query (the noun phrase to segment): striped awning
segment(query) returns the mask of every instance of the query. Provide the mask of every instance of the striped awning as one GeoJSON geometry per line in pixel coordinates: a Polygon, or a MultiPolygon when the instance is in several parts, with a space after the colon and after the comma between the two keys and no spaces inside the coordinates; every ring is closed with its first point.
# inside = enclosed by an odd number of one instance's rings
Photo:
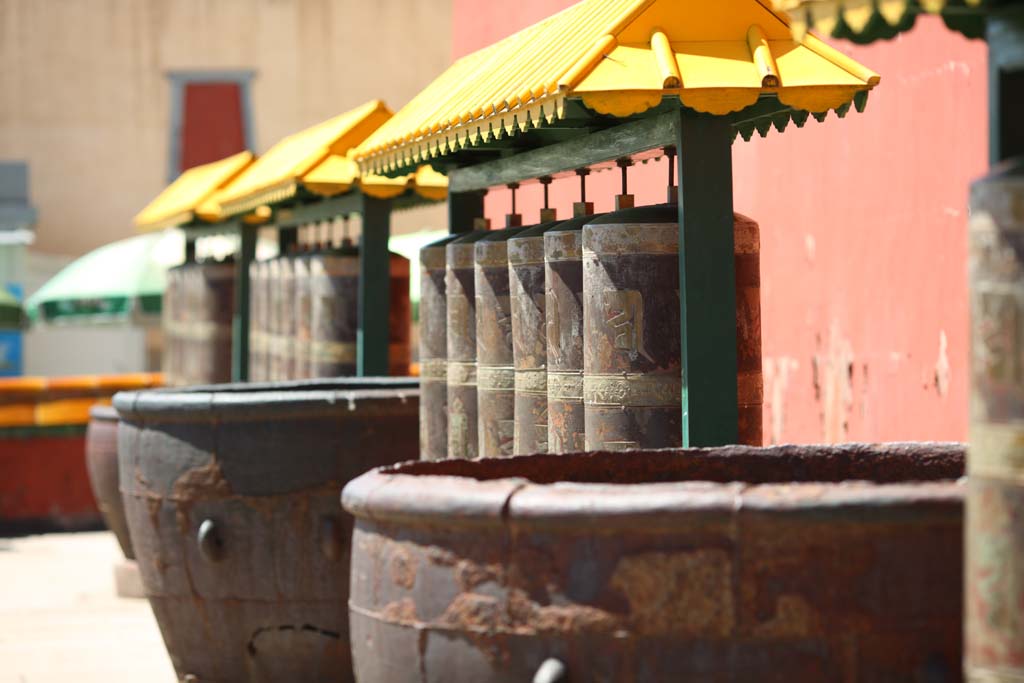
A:
{"type": "Polygon", "coordinates": [[[862,43],[891,38],[913,27],[919,14],[940,14],[948,27],[972,38],[984,37],[985,22],[984,15],[990,8],[1019,0],[772,0],[775,8],[789,15],[795,36],[800,37],[810,28],[837,38],[843,38],[862,43]]]}
{"type": "Polygon", "coordinates": [[[274,145],[253,165],[214,197],[220,216],[227,217],[249,213],[261,206],[269,206],[290,199],[296,195],[306,175],[334,156],[342,157],[393,115],[382,101],[374,100],[310,128],[288,136],[274,145]]]}
{"type": "Polygon", "coordinates": [[[216,192],[227,185],[252,164],[255,158],[251,152],[244,151],[218,161],[194,167],[185,171],[144,208],[133,220],[139,231],[152,231],[189,224],[197,219],[210,220],[209,209],[205,216],[202,207],[209,202],[216,192]]]}
{"type": "Polygon", "coordinates": [[[787,20],[757,0],[722,0],[680,3],[676,0],[585,0],[563,11],[456,62],[356,149],[355,158],[365,172],[395,174],[460,150],[539,128],[558,127],[572,103],[581,103],[590,116],[632,117],[659,106],[665,98],[675,98],[689,109],[744,121],[744,112],[764,97],[773,97],[792,112],[823,114],[831,110],[845,111],[854,101],[862,107],[868,91],[878,83],[880,76],[810,35],[794,40],[787,20]]]}

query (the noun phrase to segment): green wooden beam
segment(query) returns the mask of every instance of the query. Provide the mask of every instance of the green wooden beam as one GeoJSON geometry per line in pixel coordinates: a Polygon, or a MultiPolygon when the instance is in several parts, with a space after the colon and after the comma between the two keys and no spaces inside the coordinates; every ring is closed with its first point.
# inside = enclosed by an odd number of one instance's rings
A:
{"type": "Polygon", "coordinates": [[[683,446],[711,446],[736,443],[738,439],[737,379],[731,146],[732,128],[727,119],[696,115],[680,110],[674,117],[675,143],[678,154],[678,183],[680,271],[681,347],[683,374],[683,446]]]}
{"type": "Polygon", "coordinates": [[[467,232],[473,229],[474,219],[484,216],[484,201],[485,191],[471,191],[469,192],[450,193],[448,200],[448,214],[449,232],[453,234],[467,232]]]}
{"type": "Polygon", "coordinates": [[[250,287],[249,266],[255,258],[257,232],[256,228],[239,223],[237,228],[240,238],[240,245],[236,263],[234,297],[234,312],[232,326],[232,382],[244,382],[248,380],[249,373],[250,287]]]}
{"type": "Polygon", "coordinates": [[[332,219],[345,214],[362,213],[363,195],[360,191],[352,191],[339,196],[276,209],[274,216],[274,222],[280,227],[290,227],[332,219]]]}
{"type": "Polygon", "coordinates": [[[986,37],[989,50],[989,155],[991,165],[1003,160],[1024,155],[1024,78],[1024,4],[1012,3],[1003,7],[993,8],[987,19],[986,37]]]}
{"type": "Polygon", "coordinates": [[[390,202],[359,194],[361,198],[362,230],[360,250],[360,269],[357,344],[357,375],[362,376],[385,376],[389,374],[390,262],[388,248],[390,225],[390,202]]]}
{"type": "Polygon", "coordinates": [[[457,193],[486,189],[490,187],[565,172],[675,143],[677,112],[669,112],[649,118],[623,124],[566,141],[522,152],[509,157],[449,171],[449,193],[457,193]]]}

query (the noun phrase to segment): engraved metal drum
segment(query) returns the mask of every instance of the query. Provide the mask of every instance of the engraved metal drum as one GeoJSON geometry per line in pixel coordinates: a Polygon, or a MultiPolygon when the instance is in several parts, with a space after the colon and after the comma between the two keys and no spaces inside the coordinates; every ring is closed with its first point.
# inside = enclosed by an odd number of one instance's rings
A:
{"type": "Polygon", "coordinates": [[[183,371],[183,318],[185,307],[183,297],[184,273],[189,264],[184,264],[168,269],[166,276],[166,283],[162,301],[162,331],[163,341],[162,368],[166,383],[172,387],[184,383],[183,371]]]}
{"type": "Polygon", "coordinates": [[[488,230],[477,230],[459,237],[446,246],[447,394],[448,404],[448,458],[476,459],[478,452],[476,307],[474,261],[474,243],[490,234],[488,230]]]}
{"type": "Polygon", "coordinates": [[[515,417],[513,447],[513,454],[546,453],[548,448],[546,299],[545,286],[544,234],[561,223],[555,221],[539,224],[507,240],[514,369],[514,395],[515,417]]]}
{"type": "Polygon", "coordinates": [[[479,457],[511,456],[513,452],[515,409],[515,376],[514,372],[507,242],[509,238],[524,231],[523,227],[514,227],[496,231],[475,244],[475,273],[479,457]]]}
{"type": "Polygon", "coordinates": [[[312,377],[310,348],[311,340],[311,309],[312,305],[310,275],[310,266],[311,252],[305,251],[294,257],[293,289],[294,293],[294,337],[292,345],[292,363],[293,379],[306,379],[312,377]]]}
{"type": "Polygon", "coordinates": [[[571,219],[546,232],[544,236],[546,321],[548,453],[565,453],[582,451],[586,449],[583,398],[583,306],[582,227],[596,216],[584,216],[571,219]]]}
{"type": "Polygon", "coordinates": [[[195,383],[216,383],[229,381],[231,377],[232,324],[234,311],[235,264],[233,259],[229,258],[222,261],[203,262],[193,269],[194,275],[192,284],[195,289],[196,317],[191,324],[192,353],[197,357],[195,376],[189,379],[195,383]]]}
{"type": "Polygon", "coordinates": [[[761,333],[760,276],[760,244],[758,223],[745,216],[734,213],[734,260],[736,303],[737,382],[738,400],[738,443],[759,446],[763,444],[763,387],[761,333]]]}
{"type": "Polygon", "coordinates": [[[276,347],[271,364],[271,378],[275,380],[284,380],[293,378],[293,352],[295,327],[294,255],[288,254],[279,257],[277,277],[273,291],[273,322],[276,339],[276,347]]]}
{"type": "Polygon", "coordinates": [[[440,460],[447,456],[447,348],[447,312],[445,277],[446,245],[459,237],[453,235],[423,247],[420,251],[419,357],[420,369],[420,457],[429,460],[440,460]]]}
{"type": "Polygon", "coordinates": [[[266,330],[269,317],[269,268],[266,261],[255,261],[250,264],[250,306],[249,381],[261,381],[267,378],[267,352],[268,340],[266,330]]]}
{"type": "Polygon", "coordinates": [[[971,401],[966,516],[965,671],[967,680],[988,683],[1024,680],[1024,528],[1024,251],[1024,163],[1018,160],[998,168],[972,186],[969,255],[971,314],[971,401]]]}

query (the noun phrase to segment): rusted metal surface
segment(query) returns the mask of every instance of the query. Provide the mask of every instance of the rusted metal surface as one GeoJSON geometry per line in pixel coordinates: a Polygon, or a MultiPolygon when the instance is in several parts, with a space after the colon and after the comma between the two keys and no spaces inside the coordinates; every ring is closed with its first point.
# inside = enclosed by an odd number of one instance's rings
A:
{"type": "Polygon", "coordinates": [[[583,390],[586,450],[617,450],[679,446],[682,438],[679,278],[678,247],[678,208],[671,204],[620,210],[594,219],[583,228],[582,241],[584,327],[585,334],[583,390]]]}
{"type": "Polygon", "coordinates": [[[446,245],[458,237],[450,236],[425,246],[420,251],[419,357],[420,367],[420,453],[422,458],[429,460],[440,460],[447,456],[448,441],[447,428],[448,413],[447,392],[447,352],[446,253],[446,245]]]}
{"type": "MultiPolygon", "coordinates": [[[[315,253],[309,257],[310,317],[310,374],[315,377],[351,376],[356,373],[357,353],[359,259],[359,249],[346,242],[340,247],[315,253]]],[[[411,314],[411,305],[409,297],[409,261],[399,255],[391,253],[390,258],[389,368],[391,375],[408,375],[411,314]]]]}
{"type": "Polygon", "coordinates": [[[561,223],[547,222],[526,230],[510,238],[507,243],[510,292],[511,323],[514,366],[514,427],[513,454],[547,453],[548,447],[546,295],[545,284],[544,235],[561,223]]]}
{"type": "Polygon", "coordinates": [[[121,489],[143,583],[179,679],[201,682],[280,681],[352,681],[346,609],[349,586],[349,542],[352,519],[338,508],[338,492],[347,481],[371,467],[416,458],[418,405],[415,381],[383,378],[213,386],[191,390],[120,393],[114,400],[123,420],[118,436],[121,489]]]}
{"type": "Polygon", "coordinates": [[[552,453],[565,453],[582,451],[586,448],[583,397],[583,305],[582,228],[594,216],[582,216],[566,221],[544,234],[546,295],[548,450],[552,453]]]}
{"type": "Polygon", "coordinates": [[[474,260],[476,308],[477,376],[477,412],[479,443],[478,457],[500,457],[513,455],[515,408],[515,375],[514,371],[508,251],[508,239],[524,230],[521,225],[496,231],[475,243],[474,260]]]}
{"type": "Polygon", "coordinates": [[[446,310],[447,348],[448,458],[473,459],[478,455],[477,384],[476,297],[475,292],[474,255],[475,243],[489,234],[489,230],[473,230],[446,245],[446,310]]]}
{"type": "Polygon", "coordinates": [[[370,472],[350,483],[342,493],[343,506],[355,516],[349,620],[357,679],[384,683],[529,681],[544,662],[557,658],[571,682],[697,680],[704,682],[789,681],[958,681],[961,651],[962,512],[964,448],[958,444],[902,444],[698,449],[529,456],[477,461],[420,462],[370,472]]]}
{"type": "Polygon", "coordinates": [[[85,449],[85,458],[91,486],[97,505],[106,525],[115,535],[126,559],[134,559],[134,554],[128,530],[124,505],[119,488],[119,477],[117,447],[118,416],[116,410],[109,406],[96,406],[90,410],[90,421],[86,432],[85,449]]]}
{"type": "Polygon", "coordinates": [[[294,379],[307,379],[313,377],[312,373],[310,349],[311,341],[311,327],[312,297],[310,275],[310,264],[311,254],[308,250],[296,255],[294,262],[294,321],[293,362],[292,367],[294,379]]]}
{"type": "Polygon", "coordinates": [[[740,214],[734,214],[734,264],[736,291],[736,317],[738,424],[739,443],[758,446],[763,444],[763,381],[761,336],[760,239],[759,226],[754,220],[740,214]]]}
{"type": "Polygon", "coordinates": [[[971,409],[969,475],[967,508],[965,670],[968,680],[987,683],[1024,680],[1024,530],[1024,426],[1024,371],[1022,345],[1024,330],[1024,197],[1024,170],[1019,163],[993,172],[972,186],[969,258],[971,286],[971,409]]]}

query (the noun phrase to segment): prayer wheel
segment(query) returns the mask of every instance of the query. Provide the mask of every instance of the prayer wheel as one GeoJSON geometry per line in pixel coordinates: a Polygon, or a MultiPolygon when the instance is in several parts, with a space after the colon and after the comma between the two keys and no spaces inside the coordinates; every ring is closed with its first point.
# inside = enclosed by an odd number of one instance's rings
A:
{"type": "Polygon", "coordinates": [[[971,313],[971,383],[970,440],[966,510],[965,621],[965,680],[981,682],[1024,681],[1024,619],[1020,610],[1024,602],[1024,352],[1024,253],[1024,163],[1019,159],[996,167],[989,175],[973,184],[970,197],[969,260],[971,313]]]}
{"type": "Polygon", "coordinates": [[[292,379],[307,379],[312,377],[310,348],[311,338],[311,317],[312,307],[310,271],[311,252],[307,249],[296,255],[293,261],[294,319],[294,334],[292,346],[292,379]]]}
{"type": "Polygon", "coordinates": [[[289,253],[279,256],[277,276],[272,294],[273,298],[273,323],[275,327],[276,347],[272,360],[271,380],[284,380],[293,378],[293,353],[295,326],[294,255],[289,253]]]}
{"type": "Polygon", "coordinates": [[[448,458],[473,459],[478,455],[478,425],[476,311],[474,256],[475,243],[491,233],[487,230],[476,230],[462,236],[446,245],[447,395],[448,403],[448,458]]]}
{"type": "Polygon", "coordinates": [[[499,457],[512,455],[515,417],[515,375],[513,361],[509,267],[507,246],[509,238],[524,231],[523,227],[512,227],[495,231],[474,244],[476,314],[477,377],[479,457],[499,457]]]}
{"type": "MultiPolygon", "coordinates": [[[[314,254],[309,258],[310,316],[310,369],[313,377],[353,376],[356,372],[357,349],[359,273],[360,262],[358,249],[346,240],[341,246],[314,254]]],[[[397,254],[390,254],[389,371],[393,374],[408,374],[410,309],[409,290],[409,261],[397,254]]]]}
{"type": "Polygon", "coordinates": [[[420,457],[429,460],[441,460],[447,456],[447,335],[446,271],[446,245],[456,239],[456,234],[424,246],[420,251],[419,357],[420,367],[420,457]]]}
{"type": "Polygon", "coordinates": [[[266,379],[266,345],[267,341],[265,332],[268,315],[266,268],[267,264],[263,261],[253,261],[250,265],[250,336],[249,381],[262,381],[266,379]]]}
{"type": "MultiPolygon", "coordinates": [[[[583,385],[586,450],[616,450],[669,447],[681,445],[681,377],[678,241],[678,206],[671,204],[624,209],[592,220],[583,229],[584,324],[586,340],[583,385]]],[[[760,352],[759,258],[756,224],[743,216],[734,217],[735,260],[737,267],[737,336],[739,423],[739,442],[760,444],[762,387],[760,352]]]]}
{"type": "Polygon", "coordinates": [[[594,220],[595,216],[581,216],[561,223],[544,234],[545,285],[546,289],[547,379],[548,452],[557,454],[582,451],[586,449],[583,397],[583,308],[582,229],[587,222],[594,220]]]}
{"type": "Polygon", "coordinates": [[[183,291],[183,276],[184,270],[187,266],[183,264],[169,269],[166,274],[166,283],[162,301],[162,325],[163,343],[162,366],[167,384],[174,386],[183,382],[182,317],[184,312],[183,291]]]}
{"type": "Polygon", "coordinates": [[[193,353],[198,357],[196,383],[219,383],[231,381],[231,360],[232,326],[234,307],[235,264],[233,259],[229,258],[222,261],[206,261],[191,269],[195,274],[191,283],[195,289],[196,313],[197,318],[192,322],[193,353]]]}
{"type": "Polygon", "coordinates": [[[280,328],[278,314],[280,300],[279,287],[282,256],[278,256],[267,260],[264,289],[266,293],[266,311],[267,317],[265,321],[265,373],[264,380],[274,380],[279,364],[277,358],[280,346],[279,333],[280,328]]]}
{"type": "Polygon", "coordinates": [[[509,239],[507,243],[514,370],[514,425],[513,454],[547,453],[548,446],[546,298],[545,285],[544,235],[560,223],[556,221],[549,221],[525,230],[509,239]]]}

